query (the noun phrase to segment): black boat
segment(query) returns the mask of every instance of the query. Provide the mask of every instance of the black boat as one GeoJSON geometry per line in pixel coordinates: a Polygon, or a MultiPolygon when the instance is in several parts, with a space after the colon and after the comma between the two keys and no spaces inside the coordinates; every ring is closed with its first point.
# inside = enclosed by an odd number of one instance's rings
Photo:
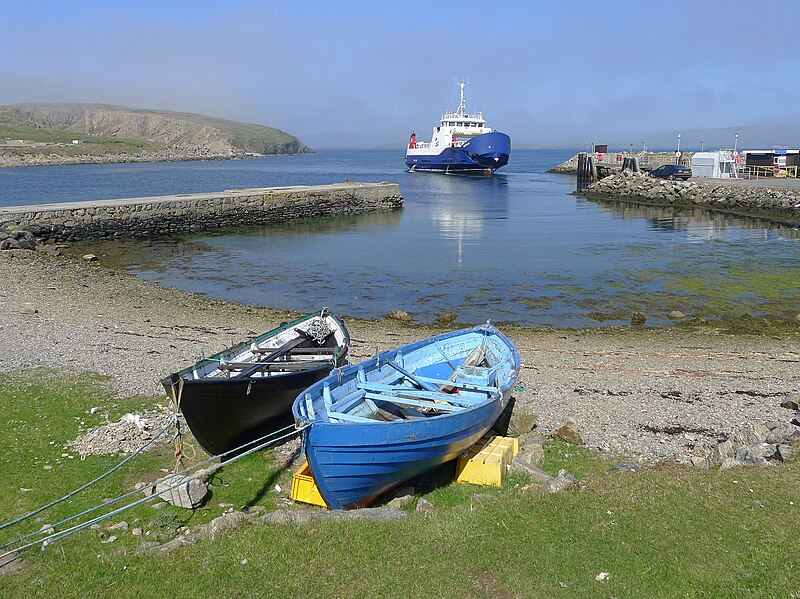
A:
{"type": "Polygon", "coordinates": [[[348,331],[340,319],[323,310],[319,313],[308,315],[199,361],[194,365],[172,374],[161,381],[168,395],[180,409],[191,431],[201,446],[212,455],[225,453],[274,430],[290,418],[292,403],[300,392],[328,375],[332,369],[347,363],[350,339],[348,331]]]}

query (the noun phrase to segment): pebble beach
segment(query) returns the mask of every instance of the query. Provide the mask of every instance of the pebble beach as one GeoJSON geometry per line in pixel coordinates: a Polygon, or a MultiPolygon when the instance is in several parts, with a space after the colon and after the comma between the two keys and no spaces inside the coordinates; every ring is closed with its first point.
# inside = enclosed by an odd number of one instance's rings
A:
{"type": "MultiPolygon", "coordinates": [[[[502,326],[522,354],[522,369],[514,394],[518,405],[537,415],[539,431],[546,434],[567,418],[574,418],[588,447],[610,454],[650,461],[665,459],[698,463],[718,441],[746,424],[789,420],[793,413],[779,404],[800,394],[800,333],[792,328],[777,336],[730,334],[716,327],[698,325],[694,327],[577,329],[537,329],[502,326]]],[[[39,368],[72,373],[94,372],[108,376],[113,391],[122,397],[134,395],[163,396],[159,381],[162,377],[245,338],[258,334],[298,315],[289,312],[220,301],[147,282],[125,272],[105,268],[100,264],[26,250],[0,251],[0,372],[39,368]]],[[[442,331],[446,328],[387,319],[363,320],[342,315],[352,337],[351,358],[356,361],[407,342],[442,331]]]]}

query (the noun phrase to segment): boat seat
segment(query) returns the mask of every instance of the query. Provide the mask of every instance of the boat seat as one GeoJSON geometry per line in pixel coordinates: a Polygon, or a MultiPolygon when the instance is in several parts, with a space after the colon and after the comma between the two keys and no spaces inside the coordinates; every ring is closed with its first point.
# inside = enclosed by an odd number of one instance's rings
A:
{"type": "Polygon", "coordinates": [[[365,397],[364,391],[360,391],[347,396],[346,396],[339,400],[332,403],[332,408],[336,411],[341,412],[345,412],[354,406],[365,397]]]}
{"type": "Polygon", "coordinates": [[[429,401],[421,401],[394,395],[387,395],[379,393],[374,393],[367,391],[366,397],[375,401],[387,402],[416,407],[423,407],[429,409],[433,409],[441,411],[452,412],[460,411],[465,409],[465,407],[448,403],[437,403],[429,401]]]}
{"type": "Polygon", "coordinates": [[[491,385],[496,379],[497,371],[493,372],[488,372],[483,376],[465,375],[466,380],[459,379],[447,380],[418,376],[417,378],[421,381],[435,385],[439,385],[450,388],[459,388],[467,390],[489,393],[497,392],[497,387],[491,385]],[[488,384],[479,384],[477,383],[490,383],[488,384]]]}
{"type": "MultiPolygon", "coordinates": [[[[262,362],[270,362],[281,356],[286,354],[300,344],[306,341],[306,339],[302,337],[298,338],[292,339],[263,358],[262,362]]],[[[235,375],[231,378],[246,378],[251,376],[260,370],[263,370],[268,365],[261,363],[252,366],[235,375]]]]}
{"type": "Polygon", "coordinates": [[[335,347],[297,347],[288,352],[292,355],[299,355],[318,354],[325,355],[332,354],[338,349],[335,347]]]}
{"type": "Polygon", "coordinates": [[[358,388],[369,393],[373,393],[382,394],[387,397],[392,397],[401,395],[429,401],[423,405],[427,407],[439,404],[430,403],[439,401],[464,406],[471,406],[485,401],[485,398],[470,398],[462,395],[452,394],[436,391],[427,391],[409,387],[401,387],[377,383],[365,382],[358,382],[358,388]]]}

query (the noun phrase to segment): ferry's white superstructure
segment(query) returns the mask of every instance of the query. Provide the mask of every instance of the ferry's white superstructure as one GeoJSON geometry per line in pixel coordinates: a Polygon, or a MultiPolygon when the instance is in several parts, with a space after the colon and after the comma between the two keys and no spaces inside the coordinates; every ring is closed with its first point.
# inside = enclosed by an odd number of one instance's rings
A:
{"type": "Polygon", "coordinates": [[[415,133],[412,133],[406,152],[406,163],[410,170],[433,170],[449,172],[493,172],[507,163],[510,153],[510,137],[487,126],[482,112],[468,113],[464,90],[467,82],[458,82],[460,89],[460,102],[456,112],[446,112],[442,117],[439,126],[433,128],[431,142],[417,142],[415,133]]]}

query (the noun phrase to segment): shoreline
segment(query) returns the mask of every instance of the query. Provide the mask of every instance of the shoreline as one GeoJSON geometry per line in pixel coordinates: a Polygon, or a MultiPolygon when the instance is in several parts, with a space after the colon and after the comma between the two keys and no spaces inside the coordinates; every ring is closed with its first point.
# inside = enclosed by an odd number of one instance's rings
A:
{"type": "MultiPolygon", "coordinates": [[[[569,329],[541,329],[512,326],[502,327],[520,349],[524,363],[515,394],[519,406],[538,414],[540,429],[546,434],[566,418],[574,417],[589,447],[608,453],[687,462],[705,456],[721,437],[746,423],[788,419],[792,414],[779,404],[800,391],[800,330],[789,327],[774,336],[733,334],[714,326],[698,325],[693,327],[569,329]]],[[[119,395],[161,396],[159,381],[165,375],[243,339],[264,332],[297,315],[293,312],[221,301],[159,285],[101,265],[25,250],[0,251],[0,277],[7,283],[0,292],[0,372],[43,367],[57,372],[98,373],[111,377],[110,386],[119,395]]],[[[354,360],[445,330],[449,327],[384,319],[366,320],[343,316],[352,336],[351,352],[354,360]]]]}
{"type": "Polygon", "coordinates": [[[156,152],[151,155],[141,154],[125,154],[81,155],[72,157],[62,156],[53,157],[40,154],[32,156],[30,160],[25,160],[25,156],[6,155],[0,154],[0,168],[22,168],[48,166],[62,166],[110,164],[176,162],[242,160],[250,160],[286,156],[299,156],[316,152],[310,149],[308,152],[282,153],[258,155],[249,155],[245,153],[199,155],[189,154],[183,155],[166,152],[156,152]]]}

